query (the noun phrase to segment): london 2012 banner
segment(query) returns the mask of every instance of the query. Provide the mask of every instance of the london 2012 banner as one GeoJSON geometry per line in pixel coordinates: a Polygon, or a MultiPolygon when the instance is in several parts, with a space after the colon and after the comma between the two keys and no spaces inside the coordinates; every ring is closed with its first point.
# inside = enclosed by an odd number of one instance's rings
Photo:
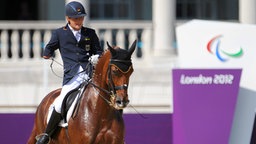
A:
{"type": "Polygon", "coordinates": [[[230,136],[235,110],[239,88],[240,79],[242,70],[240,69],[173,69],[173,100],[174,104],[173,117],[173,144],[228,144],[230,136]]]}
{"type": "MultiPolygon", "coordinates": [[[[237,102],[230,140],[230,144],[246,144],[250,143],[253,129],[256,106],[256,67],[255,69],[256,61],[256,24],[243,24],[235,22],[213,21],[195,19],[176,27],[176,31],[178,59],[175,65],[178,68],[187,68],[193,69],[197,68],[206,69],[227,69],[242,69],[239,92],[237,102]]],[[[229,91],[224,92],[229,94],[229,91]]]]}

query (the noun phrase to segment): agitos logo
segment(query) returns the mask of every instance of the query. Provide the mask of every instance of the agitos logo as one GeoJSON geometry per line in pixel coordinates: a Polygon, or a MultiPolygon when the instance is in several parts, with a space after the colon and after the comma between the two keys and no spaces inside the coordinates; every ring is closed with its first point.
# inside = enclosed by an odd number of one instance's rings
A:
{"type": "Polygon", "coordinates": [[[241,46],[239,50],[234,52],[230,52],[224,51],[224,50],[220,48],[221,39],[222,35],[220,35],[213,37],[207,44],[207,48],[208,52],[214,55],[216,55],[216,56],[220,61],[225,62],[230,58],[238,58],[242,56],[243,54],[243,48],[242,50],[241,46]]]}

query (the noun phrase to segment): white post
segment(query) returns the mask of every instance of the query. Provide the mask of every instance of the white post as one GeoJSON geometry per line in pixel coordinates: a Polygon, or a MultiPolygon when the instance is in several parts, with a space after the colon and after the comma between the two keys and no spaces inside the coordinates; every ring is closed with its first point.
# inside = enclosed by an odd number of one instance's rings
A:
{"type": "Polygon", "coordinates": [[[153,34],[154,32],[153,42],[154,54],[157,55],[169,55],[173,53],[174,51],[173,44],[174,40],[174,36],[175,16],[176,18],[175,9],[176,5],[175,0],[153,0],[153,5],[152,3],[153,9],[153,34]]]}
{"type": "Polygon", "coordinates": [[[34,32],[33,39],[33,49],[34,59],[41,59],[41,40],[40,42],[41,38],[41,35],[39,30],[35,30],[34,32]]]}
{"type": "Polygon", "coordinates": [[[24,30],[22,36],[22,45],[23,59],[24,59],[28,60],[30,56],[29,54],[30,52],[30,32],[28,30],[24,30]]]}
{"type": "Polygon", "coordinates": [[[105,33],[104,34],[104,38],[103,39],[105,40],[105,44],[107,42],[112,46],[113,45],[112,40],[112,30],[110,29],[106,29],[105,33]]]}
{"type": "Polygon", "coordinates": [[[0,48],[1,54],[1,60],[6,60],[7,62],[8,58],[8,34],[7,30],[3,30],[1,33],[1,40],[0,38],[1,42],[1,50],[0,48]]]}
{"type": "Polygon", "coordinates": [[[124,49],[125,47],[124,43],[125,45],[125,31],[123,29],[119,29],[117,32],[116,37],[117,44],[115,45],[119,46],[119,47],[124,49]]]}
{"type": "Polygon", "coordinates": [[[150,53],[152,41],[152,29],[148,28],[145,28],[142,33],[141,39],[142,41],[143,59],[146,61],[144,62],[149,62],[150,56],[151,53],[150,53]]]}
{"type": "Polygon", "coordinates": [[[128,48],[133,44],[134,40],[138,40],[137,31],[135,29],[131,29],[133,30],[130,30],[129,35],[129,47],[128,48]]]}
{"type": "Polygon", "coordinates": [[[18,39],[19,35],[17,30],[13,30],[11,36],[11,46],[12,56],[12,60],[18,61],[19,59],[19,48],[18,39]]]}
{"type": "Polygon", "coordinates": [[[256,24],[256,1],[254,0],[239,0],[239,20],[241,23],[252,24],[256,24]]]}

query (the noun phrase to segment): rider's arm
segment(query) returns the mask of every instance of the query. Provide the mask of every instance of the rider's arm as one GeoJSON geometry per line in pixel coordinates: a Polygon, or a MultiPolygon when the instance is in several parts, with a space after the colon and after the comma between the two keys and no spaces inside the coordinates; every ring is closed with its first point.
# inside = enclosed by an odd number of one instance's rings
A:
{"type": "Polygon", "coordinates": [[[53,56],[55,50],[59,48],[59,43],[57,35],[57,31],[56,30],[52,32],[52,35],[50,40],[46,46],[45,45],[43,56],[44,59],[48,59],[53,56]]]}

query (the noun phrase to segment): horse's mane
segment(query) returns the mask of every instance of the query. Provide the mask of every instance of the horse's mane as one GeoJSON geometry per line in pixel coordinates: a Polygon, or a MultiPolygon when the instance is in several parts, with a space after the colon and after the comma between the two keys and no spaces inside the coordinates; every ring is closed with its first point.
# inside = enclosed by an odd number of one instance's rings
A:
{"type": "MultiPolygon", "coordinates": [[[[105,66],[107,68],[106,62],[108,64],[111,57],[111,53],[110,53],[109,49],[105,49],[104,51],[99,57],[97,64],[96,64],[94,69],[93,72],[92,77],[93,79],[97,79],[99,74],[95,72],[102,72],[104,69],[105,66]]],[[[116,49],[120,49],[119,47],[115,46],[115,47],[112,48],[116,49]]]]}

